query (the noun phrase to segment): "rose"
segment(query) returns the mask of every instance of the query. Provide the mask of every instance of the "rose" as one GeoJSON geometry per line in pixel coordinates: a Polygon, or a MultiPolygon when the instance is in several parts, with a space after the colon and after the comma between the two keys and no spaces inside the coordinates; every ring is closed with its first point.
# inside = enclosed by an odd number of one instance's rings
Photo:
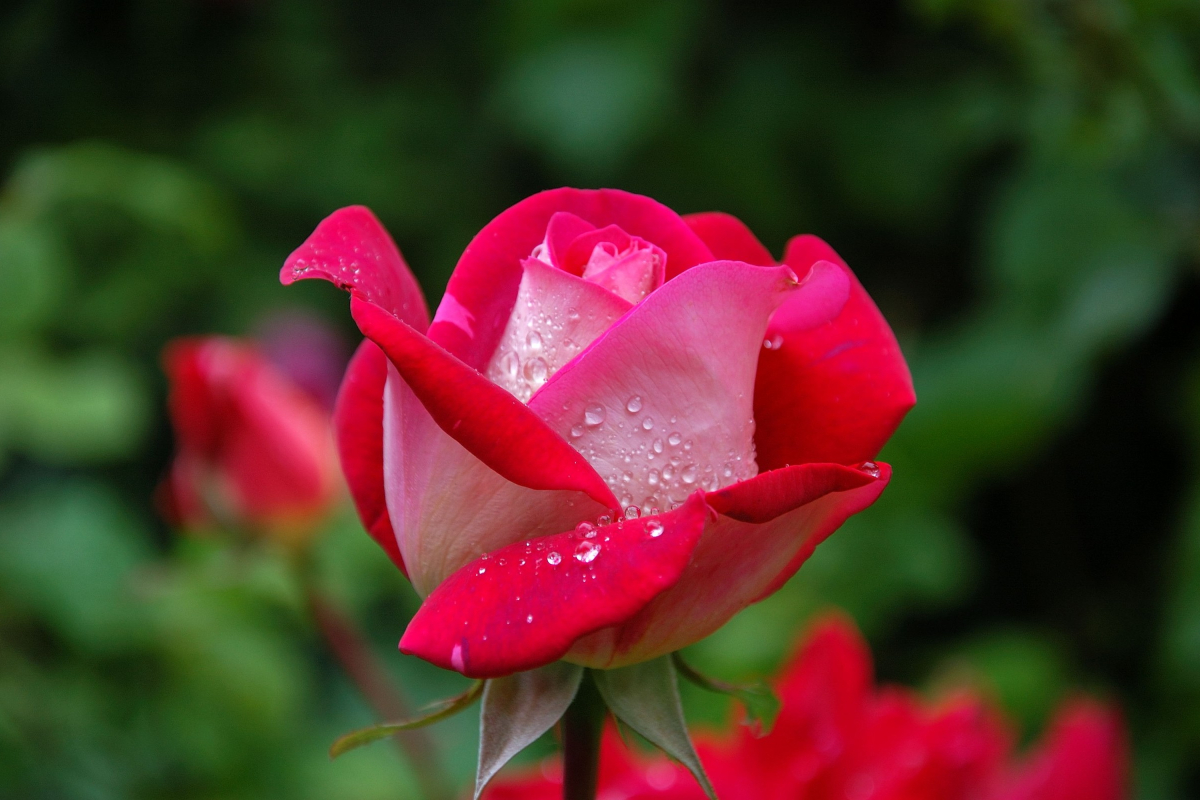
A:
{"type": "MultiPolygon", "coordinates": [[[[1092,700],[1074,698],[1057,710],[1042,742],[1023,759],[1014,756],[1009,725],[974,692],[962,692],[929,704],[906,688],[873,685],[870,653],[851,623],[836,616],[817,623],[809,639],[785,668],[777,687],[783,702],[773,732],[759,739],[747,727],[723,738],[702,734],[697,738],[702,759],[720,798],[730,800],[844,800],[849,797],[888,800],[1117,800],[1127,796],[1127,748],[1122,724],[1116,712],[1092,700]]],[[[598,796],[651,800],[705,800],[706,794],[684,767],[661,757],[650,759],[628,750],[610,725],[602,745],[598,796]]],[[[535,769],[506,776],[489,787],[483,800],[549,800],[562,796],[561,765],[553,759],[535,769]]]]}
{"type": "Polygon", "coordinates": [[[331,505],[340,482],[327,411],[266,360],[251,343],[220,337],[175,340],[164,350],[164,366],[169,382],[168,412],[176,435],[177,451],[168,477],[160,489],[160,501],[173,521],[192,527],[216,523],[245,527],[262,534],[291,539],[306,536],[331,505]]]}
{"type": "Polygon", "coordinates": [[[849,269],[827,245],[810,235],[791,240],[781,267],[738,220],[720,213],[682,217],[651,199],[618,191],[560,189],[529,197],[492,221],[473,239],[458,263],[431,325],[416,281],[380,223],[363,207],[346,208],[327,218],[285,264],[280,279],[323,278],[351,291],[351,313],[366,338],[347,371],[334,416],[342,462],[364,524],[426,599],[402,638],[401,649],[471,676],[500,676],[562,659],[607,669],[653,658],[701,639],[747,605],[774,592],[844,519],[875,501],[890,477],[889,466],[870,462],[914,401],[909,373],[890,329],[849,269]]]}

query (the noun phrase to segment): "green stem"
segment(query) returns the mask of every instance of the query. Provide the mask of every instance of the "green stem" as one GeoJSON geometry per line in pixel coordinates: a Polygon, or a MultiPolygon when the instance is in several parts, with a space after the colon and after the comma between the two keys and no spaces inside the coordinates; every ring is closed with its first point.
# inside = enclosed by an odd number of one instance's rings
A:
{"type": "Polygon", "coordinates": [[[563,800],[595,800],[597,788],[601,736],[607,709],[592,681],[589,674],[585,674],[575,698],[564,715],[562,723],[564,760],[563,800]]]}

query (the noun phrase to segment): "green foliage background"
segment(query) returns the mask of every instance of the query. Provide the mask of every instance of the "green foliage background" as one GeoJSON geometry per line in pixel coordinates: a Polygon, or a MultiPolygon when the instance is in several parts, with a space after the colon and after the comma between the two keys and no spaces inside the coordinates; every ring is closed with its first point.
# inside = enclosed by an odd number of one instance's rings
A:
{"type": "MultiPolygon", "coordinates": [[[[897,476],[882,500],[835,535],[785,589],[692,650],[692,662],[724,678],[763,674],[776,667],[812,613],[834,603],[853,613],[875,646],[880,676],[930,688],[967,680],[986,686],[1032,737],[1064,694],[1080,687],[1120,703],[1133,733],[1139,798],[1200,797],[1200,6],[1193,0],[911,0],[795,3],[789,11],[755,3],[534,0],[494,4],[213,0],[19,0],[0,6],[0,771],[0,797],[29,798],[413,798],[408,769],[382,744],[328,763],[323,752],[336,735],[372,719],[309,627],[293,579],[276,553],[179,538],[156,519],[149,497],[171,454],[157,353],[170,336],[201,332],[248,333],[270,310],[305,305],[353,337],[343,295],[323,285],[278,286],[281,260],[335,207],[363,202],[384,220],[435,302],[463,246],[488,219],[523,196],[553,185],[609,185],[649,194],[683,212],[721,208],[743,218],[777,254],[792,234],[816,231],[841,251],[894,324],[913,370],[920,402],[885,453],[897,476]]],[[[357,615],[408,694],[420,701],[457,691],[462,682],[393,650],[417,599],[343,508],[321,539],[318,566],[326,588],[357,615]]],[[[435,729],[445,768],[463,782],[473,766],[473,720],[466,714],[435,729]]],[[[709,696],[685,696],[692,718],[718,724],[728,710],[709,696]]]]}

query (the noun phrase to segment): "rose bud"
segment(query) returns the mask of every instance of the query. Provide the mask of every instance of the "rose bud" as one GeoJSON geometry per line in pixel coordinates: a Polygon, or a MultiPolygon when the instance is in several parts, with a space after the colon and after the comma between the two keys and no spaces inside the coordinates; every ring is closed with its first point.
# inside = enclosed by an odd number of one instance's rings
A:
{"type": "Polygon", "coordinates": [[[889,466],[871,462],[915,400],[909,373],[892,332],[856,278],[831,248],[810,235],[791,240],[781,266],[737,219],[714,213],[685,218],[649,198],[618,191],[559,189],[532,196],[501,214],[473,239],[459,261],[431,325],[418,285],[387,233],[365,207],[345,208],[331,215],[285,263],[280,279],[323,278],[351,292],[351,314],[367,338],[348,367],[334,415],[342,465],[365,526],[426,599],[401,640],[401,650],[474,677],[501,676],[563,659],[597,669],[633,664],[674,651],[711,633],[742,608],[776,591],[846,518],[874,502],[890,478],[889,466]]]}
{"type": "Polygon", "coordinates": [[[320,404],[264,358],[252,343],[221,337],[178,339],[164,349],[164,366],[169,382],[168,409],[178,448],[168,477],[160,489],[160,500],[170,520],[189,527],[220,525],[242,528],[287,540],[303,540],[324,517],[336,495],[339,480],[329,417],[320,404]]]}

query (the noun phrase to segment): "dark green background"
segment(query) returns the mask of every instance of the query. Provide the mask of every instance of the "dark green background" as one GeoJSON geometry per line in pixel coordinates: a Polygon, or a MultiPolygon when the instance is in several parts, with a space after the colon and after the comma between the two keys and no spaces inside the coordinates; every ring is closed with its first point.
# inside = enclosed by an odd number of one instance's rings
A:
{"type": "MultiPolygon", "coordinates": [[[[651,195],[682,212],[721,209],[741,216],[776,254],[791,234],[818,232],[846,257],[894,325],[913,370],[920,402],[885,453],[897,476],[882,500],[832,538],[785,589],[692,650],[694,662],[725,678],[773,670],[812,611],[834,603],[853,612],[875,646],[881,677],[930,688],[977,680],[1034,736],[1059,698],[1080,687],[1123,706],[1135,745],[1139,798],[1200,796],[1200,4],[1192,0],[932,0],[794,3],[791,11],[753,3],[536,0],[503,4],[200,0],[96,3],[43,0],[0,5],[0,797],[28,798],[410,798],[405,768],[383,744],[329,763],[323,752],[335,735],[371,719],[306,623],[293,580],[275,553],[180,538],[156,519],[149,497],[171,454],[157,354],[168,337],[199,332],[247,333],[272,310],[305,305],[353,338],[344,295],[325,285],[278,286],[277,268],[323,216],[343,204],[366,203],[384,220],[435,302],[468,238],[499,211],[533,191],[558,185],[615,186],[651,195]]],[[[423,701],[462,683],[393,650],[417,599],[343,508],[320,543],[321,580],[359,617],[409,693],[423,701]]],[[[436,728],[447,768],[463,781],[473,766],[473,720],[469,714],[436,728]]],[[[704,695],[686,695],[692,718],[719,722],[725,709],[704,695]]]]}

